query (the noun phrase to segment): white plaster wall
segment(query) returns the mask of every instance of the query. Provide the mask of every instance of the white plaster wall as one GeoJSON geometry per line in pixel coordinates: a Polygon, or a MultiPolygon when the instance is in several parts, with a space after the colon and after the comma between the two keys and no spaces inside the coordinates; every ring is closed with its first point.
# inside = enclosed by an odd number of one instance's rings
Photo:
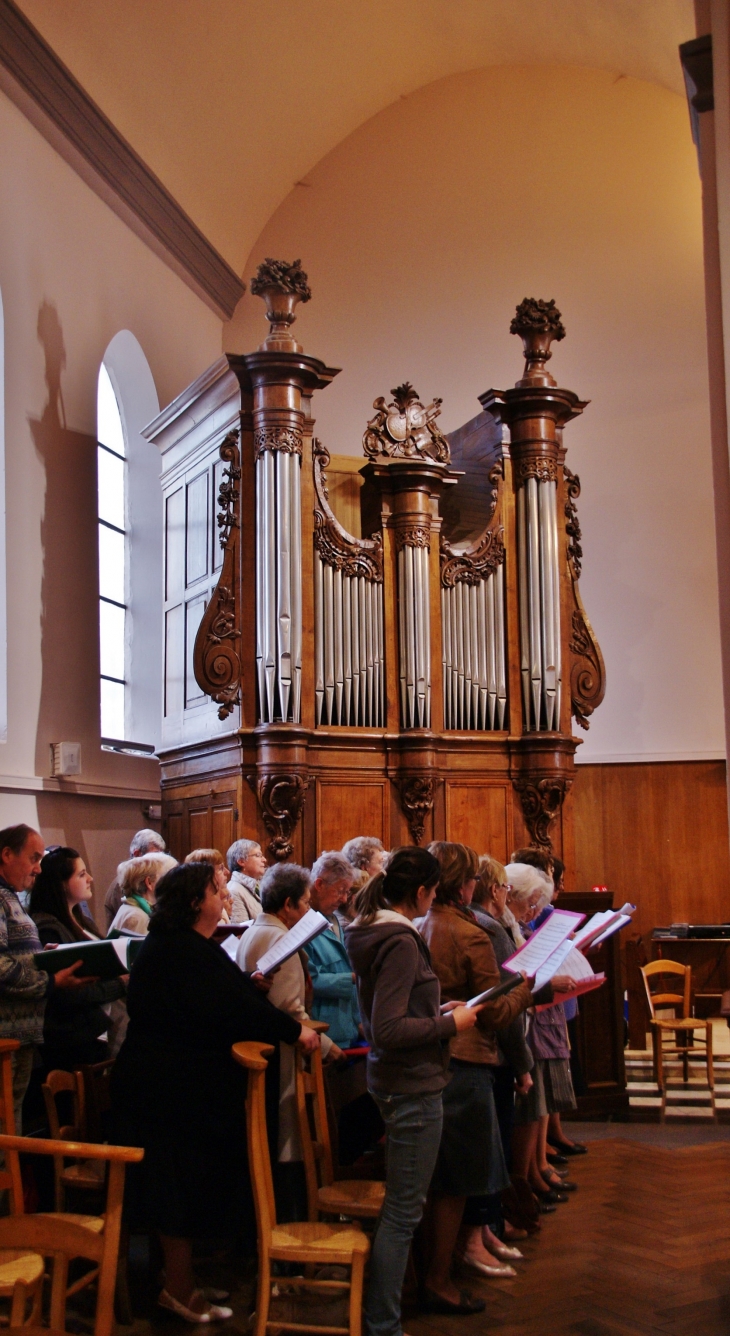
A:
{"type": "MultiPolygon", "coordinates": [[[[699,178],[684,99],[664,88],[596,69],[500,67],[450,77],[402,98],[361,127],[309,172],[269,221],[248,258],[247,279],[264,256],[301,257],[315,295],[295,326],[307,351],[345,369],[328,390],[314,399],[318,433],[332,452],[357,454],[373,399],[408,378],[424,397],[443,396],[442,427],[452,429],[478,412],[477,393],[513,383],[521,372],[520,346],[507,332],[515,304],[525,296],[555,297],[569,332],[550,365],[559,382],[593,402],[567,432],[568,462],[583,482],[579,511],[584,537],[583,597],[605,654],[609,691],[578,754],[579,761],[679,759],[724,756],[708,408],[699,178]]],[[[249,351],[264,337],[263,305],[247,294],[225,333],[226,348],[249,351]]]]}
{"type": "MultiPolygon", "coordinates": [[[[132,331],[148,360],[160,402],[165,404],[221,353],[221,321],[98,199],[4,96],[0,95],[0,279],[5,323],[5,398],[8,642],[8,738],[0,747],[0,826],[34,810],[35,796],[11,792],[15,780],[31,777],[37,790],[50,772],[50,742],[64,740],[81,741],[83,773],[79,784],[67,781],[66,791],[152,795],[159,784],[157,763],[100,752],[99,745],[96,535],[96,385],[99,365],[111,340],[121,330],[132,331]],[[50,602],[42,625],[44,595],[50,602]]],[[[112,862],[124,854],[124,841],[112,862]]]]}

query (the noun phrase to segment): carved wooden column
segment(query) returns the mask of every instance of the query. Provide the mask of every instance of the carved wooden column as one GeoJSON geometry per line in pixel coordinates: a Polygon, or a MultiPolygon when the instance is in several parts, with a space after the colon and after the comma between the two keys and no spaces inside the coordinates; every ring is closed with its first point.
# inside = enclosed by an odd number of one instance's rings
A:
{"type": "Polygon", "coordinates": [[[522,736],[511,747],[514,785],[520,796],[525,821],[535,846],[551,848],[551,830],[572,781],[575,741],[570,734],[571,698],[564,688],[565,664],[572,678],[573,613],[575,606],[569,576],[567,519],[563,465],[562,428],[587,406],[573,392],[559,387],[547,369],[552,341],[563,339],[565,332],[555,303],[527,299],[518,306],[510,331],[522,337],[526,361],[524,376],[506,392],[491,390],[479,398],[484,408],[510,429],[513,488],[515,493],[520,671],[522,694],[522,736]]]}
{"type": "MultiPolygon", "coordinates": [[[[449,471],[450,448],[435,422],[440,410],[440,398],[425,407],[409,382],[392,390],[393,400],[387,404],[382,396],[374,402],[375,416],[369,421],[362,443],[369,462],[362,471],[367,481],[377,486],[380,496],[386,562],[395,566],[395,607],[397,611],[397,696],[399,717],[394,719],[395,701],[388,700],[388,730],[399,728],[396,766],[392,775],[398,785],[402,808],[415,844],[423,839],[426,820],[433,807],[436,755],[432,737],[443,730],[443,704],[439,551],[440,531],[439,499],[444,489],[458,481],[449,471]]],[[[395,685],[396,676],[390,664],[389,685],[395,685]]]]}
{"type": "Polygon", "coordinates": [[[309,781],[307,769],[307,730],[301,727],[303,622],[301,466],[305,428],[309,425],[308,406],[313,390],[326,388],[338,371],[305,354],[291,332],[296,304],[310,300],[311,293],[299,261],[293,263],[265,260],[251,284],[251,292],[264,298],[271,332],[258,350],[244,358],[253,386],[253,437],[256,477],[255,523],[256,533],[256,642],[258,718],[256,733],[256,772],[246,777],[256,793],[270,838],[269,851],[276,860],[291,856],[291,836],[301,814],[309,781]]]}

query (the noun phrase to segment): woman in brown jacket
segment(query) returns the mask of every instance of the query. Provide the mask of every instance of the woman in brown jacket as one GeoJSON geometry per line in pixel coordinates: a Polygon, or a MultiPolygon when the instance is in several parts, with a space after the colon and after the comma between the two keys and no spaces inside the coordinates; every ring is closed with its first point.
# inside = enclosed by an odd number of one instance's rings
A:
{"type": "MultiPolygon", "coordinates": [[[[509,1185],[494,1104],[491,1072],[499,1060],[495,1030],[504,1027],[533,1002],[530,987],[525,980],[511,992],[495,999],[482,1008],[476,1026],[451,1040],[451,1079],[443,1094],[444,1121],[440,1150],[432,1182],[431,1232],[432,1248],[426,1285],[428,1305],[433,1312],[459,1312],[459,1292],[449,1273],[461,1226],[466,1198],[496,1193],[509,1185]]],[[[442,869],[435,901],[419,928],[430,950],[433,968],[440,982],[442,1001],[464,1001],[500,983],[500,975],[491,940],[469,909],[479,868],[478,854],[466,845],[435,841],[429,847],[442,869]]],[[[479,1226],[470,1228],[458,1253],[470,1268],[492,1275],[499,1262],[484,1248],[479,1226]]]]}

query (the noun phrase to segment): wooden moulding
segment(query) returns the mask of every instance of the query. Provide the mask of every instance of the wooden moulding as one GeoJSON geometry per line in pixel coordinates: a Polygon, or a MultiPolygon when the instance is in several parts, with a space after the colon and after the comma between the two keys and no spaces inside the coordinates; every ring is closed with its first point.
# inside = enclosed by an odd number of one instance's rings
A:
{"type": "Polygon", "coordinates": [[[12,0],[0,0],[0,86],[51,144],[104,201],[221,317],[229,320],[246,289],[243,282],[93,100],[12,0]]]}

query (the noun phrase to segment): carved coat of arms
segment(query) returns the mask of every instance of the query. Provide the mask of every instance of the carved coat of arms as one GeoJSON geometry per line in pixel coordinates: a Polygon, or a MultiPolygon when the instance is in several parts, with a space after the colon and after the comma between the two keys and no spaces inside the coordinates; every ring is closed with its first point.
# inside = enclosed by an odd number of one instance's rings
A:
{"type": "Polygon", "coordinates": [[[382,396],[374,400],[375,415],[369,421],[363,439],[363,451],[371,460],[380,455],[395,457],[428,457],[442,463],[448,463],[450,459],[449,444],[434,421],[440,415],[442,399],[436,397],[428,406],[424,407],[411,383],[407,382],[391,390],[394,399],[388,404],[382,396]]]}

